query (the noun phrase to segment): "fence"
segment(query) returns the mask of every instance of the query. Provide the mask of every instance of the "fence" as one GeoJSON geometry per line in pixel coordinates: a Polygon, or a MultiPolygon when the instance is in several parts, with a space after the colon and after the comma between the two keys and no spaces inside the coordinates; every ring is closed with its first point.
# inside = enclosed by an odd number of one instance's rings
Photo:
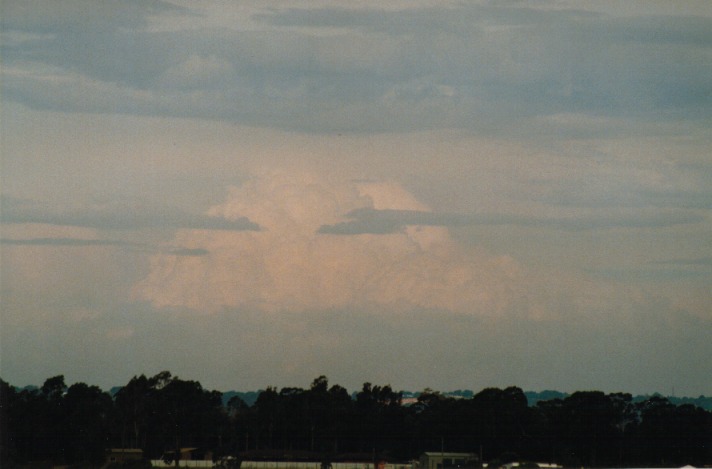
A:
{"type": "MultiPolygon", "coordinates": [[[[320,462],[301,462],[279,461],[242,461],[240,469],[321,469],[322,465],[320,462]]],[[[369,462],[336,462],[331,464],[331,469],[374,469],[374,464],[369,462]]],[[[197,468],[214,468],[214,463],[209,460],[181,460],[178,467],[197,468]]],[[[413,469],[411,464],[379,464],[378,469],[413,469]]],[[[175,467],[175,462],[167,463],[162,460],[151,460],[151,466],[165,468],[175,467]]]]}
{"type": "MultiPolygon", "coordinates": [[[[179,460],[179,467],[200,468],[214,468],[214,463],[210,460],[179,460]]],[[[158,459],[160,460],[151,460],[152,467],[159,467],[166,468],[175,467],[175,462],[166,463],[164,460],[158,459]]]]}

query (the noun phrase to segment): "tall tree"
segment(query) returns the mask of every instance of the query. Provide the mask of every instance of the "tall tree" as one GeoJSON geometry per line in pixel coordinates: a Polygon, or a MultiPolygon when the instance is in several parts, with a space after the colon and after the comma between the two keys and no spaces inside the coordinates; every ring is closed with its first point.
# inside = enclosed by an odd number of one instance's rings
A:
{"type": "Polygon", "coordinates": [[[17,441],[18,437],[17,433],[18,420],[19,416],[14,411],[17,407],[17,391],[8,383],[0,378],[0,467],[9,467],[17,461],[17,441]]]}
{"type": "Polygon", "coordinates": [[[151,406],[155,386],[155,382],[151,381],[144,375],[132,377],[127,385],[121,388],[115,395],[115,403],[121,427],[121,446],[125,448],[145,448],[149,421],[149,415],[153,410],[151,406]]]}
{"type": "Polygon", "coordinates": [[[111,396],[96,386],[90,386],[84,383],[76,383],[69,387],[63,399],[67,420],[66,435],[69,440],[67,447],[69,461],[87,461],[94,465],[99,465],[103,462],[106,448],[110,446],[111,425],[114,421],[114,408],[111,396]]]}

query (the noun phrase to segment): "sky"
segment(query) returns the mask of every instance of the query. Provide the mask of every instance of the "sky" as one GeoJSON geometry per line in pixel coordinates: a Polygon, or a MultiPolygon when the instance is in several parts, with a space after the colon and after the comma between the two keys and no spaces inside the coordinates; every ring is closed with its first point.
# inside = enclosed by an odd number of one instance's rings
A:
{"type": "Polygon", "coordinates": [[[366,382],[412,391],[518,386],[526,390],[594,391],[693,395],[712,394],[712,4],[706,1],[343,1],[177,1],[3,0],[1,5],[0,148],[0,377],[14,385],[38,384],[55,375],[108,388],[164,370],[221,391],[307,386],[320,374],[354,392],[366,382]]]}

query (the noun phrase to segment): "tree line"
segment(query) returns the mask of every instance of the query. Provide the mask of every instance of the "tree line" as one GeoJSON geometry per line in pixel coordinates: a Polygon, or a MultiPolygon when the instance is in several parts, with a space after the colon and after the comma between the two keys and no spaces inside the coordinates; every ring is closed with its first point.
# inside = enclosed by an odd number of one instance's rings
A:
{"type": "Polygon", "coordinates": [[[97,466],[103,462],[106,448],[140,448],[147,459],[160,459],[178,448],[191,447],[209,450],[213,458],[231,455],[247,460],[375,460],[408,461],[427,451],[466,452],[479,454],[484,462],[496,465],[512,461],[548,461],[571,467],[701,466],[712,463],[712,412],[690,404],[676,405],[657,395],[636,403],[630,394],[584,391],[530,405],[520,387],[487,388],[469,398],[454,398],[426,388],[411,405],[403,405],[403,394],[387,385],[366,384],[352,396],[340,385],[330,385],[324,375],[314,379],[309,388],[266,388],[250,406],[237,396],[223,404],[221,391],[205,390],[199,382],[181,379],[166,371],[151,377],[135,376],[113,395],[84,382],[66,386],[63,375],[48,378],[39,389],[18,389],[0,379],[1,467],[17,467],[35,460],[63,464],[85,463],[97,466]]]}

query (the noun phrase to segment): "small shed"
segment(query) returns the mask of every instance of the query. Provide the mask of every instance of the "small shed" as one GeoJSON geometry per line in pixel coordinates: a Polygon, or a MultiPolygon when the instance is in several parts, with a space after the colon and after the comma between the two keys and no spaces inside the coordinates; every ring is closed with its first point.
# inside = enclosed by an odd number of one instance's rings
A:
{"type": "MultiPolygon", "coordinates": [[[[210,460],[212,460],[212,452],[209,450],[205,450],[201,448],[188,447],[178,449],[179,453],[178,459],[181,461],[210,460]]],[[[162,459],[165,460],[175,461],[175,457],[176,451],[174,450],[164,452],[162,459]]]]}
{"type": "Polygon", "coordinates": [[[470,469],[482,467],[481,466],[478,454],[474,453],[433,452],[424,452],[419,459],[419,469],[470,469]]]}
{"type": "Polygon", "coordinates": [[[129,461],[135,461],[143,459],[143,453],[142,449],[116,448],[111,448],[106,450],[106,461],[110,463],[123,463],[129,461]]]}

